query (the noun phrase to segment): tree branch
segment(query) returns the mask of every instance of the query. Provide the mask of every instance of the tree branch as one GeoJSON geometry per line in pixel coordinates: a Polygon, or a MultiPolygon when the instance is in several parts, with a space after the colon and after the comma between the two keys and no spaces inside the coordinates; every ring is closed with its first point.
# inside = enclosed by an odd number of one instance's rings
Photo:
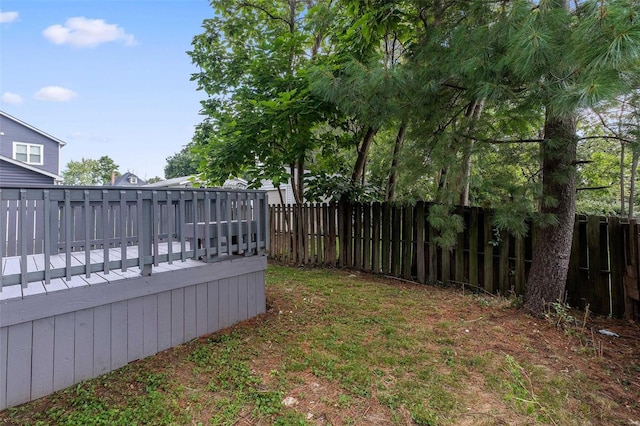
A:
{"type": "Polygon", "coordinates": [[[611,187],[613,185],[607,185],[607,186],[589,187],[582,187],[576,188],[576,191],[589,190],[594,190],[607,189],[611,187]]]}
{"type": "Polygon", "coordinates": [[[241,7],[253,8],[261,11],[264,13],[270,18],[274,20],[280,20],[284,22],[288,25],[290,26],[291,22],[285,18],[279,17],[274,15],[264,8],[264,7],[246,2],[243,2],[238,5],[241,7]]]}
{"type": "Polygon", "coordinates": [[[500,144],[523,143],[539,143],[544,141],[544,139],[526,139],[504,140],[499,140],[491,139],[479,138],[469,135],[464,134],[463,137],[468,138],[475,141],[493,144],[500,144]]]}
{"type": "Polygon", "coordinates": [[[578,137],[579,142],[580,140],[599,139],[612,139],[621,141],[627,143],[634,143],[634,141],[628,140],[628,139],[617,136],[611,136],[602,135],[598,136],[587,136],[579,138],[578,137]]]}

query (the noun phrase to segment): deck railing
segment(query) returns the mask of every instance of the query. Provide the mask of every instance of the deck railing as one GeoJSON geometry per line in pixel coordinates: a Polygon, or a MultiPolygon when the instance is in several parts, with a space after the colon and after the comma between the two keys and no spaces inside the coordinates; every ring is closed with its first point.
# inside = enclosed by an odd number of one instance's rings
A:
{"type": "Polygon", "coordinates": [[[78,274],[88,278],[93,273],[108,273],[113,270],[137,267],[142,275],[149,275],[159,263],[197,259],[212,261],[225,256],[258,254],[268,247],[268,214],[267,195],[264,191],[239,190],[190,189],[186,190],[130,188],[49,186],[45,187],[0,187],[0,287],[20,284],[24,288],[30,282],[41,281],[48,285],[52,279],[63,278],[69,280],[78,274]]]}

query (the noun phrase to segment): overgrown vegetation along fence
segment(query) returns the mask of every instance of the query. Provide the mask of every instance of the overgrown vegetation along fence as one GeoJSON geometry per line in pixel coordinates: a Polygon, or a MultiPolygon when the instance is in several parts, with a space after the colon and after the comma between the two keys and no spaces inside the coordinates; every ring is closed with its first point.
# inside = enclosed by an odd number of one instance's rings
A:
{"type": "MultiPolygon", "coordinates": [[[[383,203],[363,204],[270,205],[270,257],[287,263],[346,267],[421,282],[436,282],[464,284],[480,288],[492,293],[523,295],[530,266],[536,232],[530,232],[526,237],[515,237],[504,231],[498,231],[493,222],[493,212],[479,208],[459,208],[457,212],[463,219],[465,231],[458,233],[456,246],[449,250],[437,246],[438,231],[427,220],[431,204],[420,202],[413,206],[383,203]]],[[[639,318],[639,226],[637,221],[613,217],[577,216],[567,287],[567,303],[583,309],[588,305],[591,312],[618,317],[639,318]]]]}

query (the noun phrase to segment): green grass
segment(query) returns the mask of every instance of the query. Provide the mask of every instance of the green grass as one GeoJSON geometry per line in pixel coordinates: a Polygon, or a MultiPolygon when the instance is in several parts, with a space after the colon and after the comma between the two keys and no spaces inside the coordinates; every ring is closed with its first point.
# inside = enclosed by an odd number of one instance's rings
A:
{"type": "MultiPolygon", "coordinates": [[[[0,424],[39,425],[213,425],[254,424],[298,425],[313,424],[369,424],[377,421],[396,424],[440,425],[455,424],[618,424],[621,405],[609,399],[598,380],[580,372],[560,373],[534,336],[529,338],[530,318],[513,310],[508,301],[446,289],[385,281],[338,271],[292,268],[270,265],[267,275],[269,313],[255,320],[189,343],[37,401],[0,413],[0,424]],[[523,334],[504,339],[504,347],[497,347],[509,325],[522,328],[523,334]],[[283,405],[283,399],[290,396],[298,401],[290,406],[283,405]]],[[[573,353],[573,357],[595,357],[587,353],[573,353]]],[[[558,339],[568,338],[558,329],[558,339]]]]}

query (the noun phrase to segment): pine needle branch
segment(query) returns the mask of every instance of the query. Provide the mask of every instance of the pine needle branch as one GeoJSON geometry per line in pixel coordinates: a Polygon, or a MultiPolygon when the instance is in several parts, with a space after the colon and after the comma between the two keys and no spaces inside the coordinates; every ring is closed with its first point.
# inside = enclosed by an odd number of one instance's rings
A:
{"type": "Polygon", "coordinates": [[[635,142],[619,136],[598,135],[596,136],[587,136],[579,138],[578,139],[579,141],[583,140],[598,139],[610,139],[617,140],[622,142],[629,143],[630,144],[635,142]]]}

